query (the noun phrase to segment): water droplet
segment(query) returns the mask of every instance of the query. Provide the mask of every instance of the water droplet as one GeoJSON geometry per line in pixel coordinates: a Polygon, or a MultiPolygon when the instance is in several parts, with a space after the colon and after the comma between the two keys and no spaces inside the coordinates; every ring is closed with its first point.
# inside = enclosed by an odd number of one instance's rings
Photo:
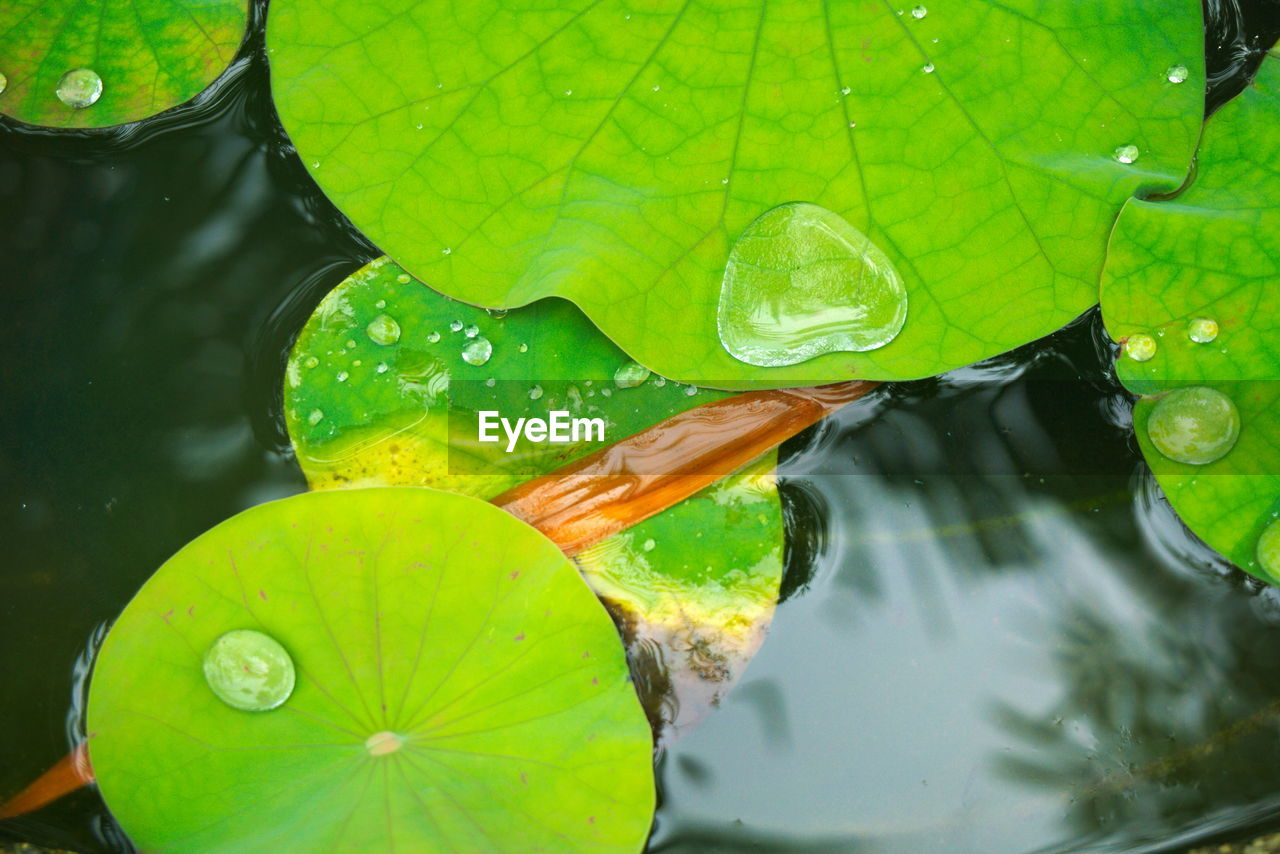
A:
{"type": "Polygon", "coordinates": [[[572,96],[574,90],[570,89],[566,89],[564,94],[567,96],[572,96]]]}
{"type": "Polygon", "coordinates": [[[103,91],[103,81],[97,73],[88,68],[78,68],[67,72],[63,75],[56,87],[56,95],[61,102],[70,107],[77,109],[87,108],[98,101],[103,91]]]}
{"type": "Polygon", "coordinates": [[[349,373],[346,371],[339,371],[336,375],[336,380],[339,382],[345,382],[349,377],[349,373]]]}
{"type": "Polygon", "coordinates": [[[652,551],[656,547],[656,543],[654,539],[650,538],[644,541],[642,545],[642,549],[646,552],[652,551]]]}
{"type": "Polygon", "coordinates": [[[686,388],[684,393],[688,396],[693,396],[697,394],[699,390],[697,387],[691,385],[687,388],[686,388]]]}
{"type": "Polygon", "coordinates": [[[1216,339],[1219,333],[1218,323],[1213,318],[1199,317],[1189,321],[1187,331],[1188,338],[1197,343],[1209,343],[1216,339]]]}
{"type": "Polygon", "coordinates": [[[411,277],[406,273],[402,273],[397,276],[397,281],[401,284],[407,284],[411,281],[411,277]]]}
{"type": "Polygon", "coordinates": [[[320,165],[319,161],[315,161],[311,164],[313,169],[318,169],[320,165]]]}
{"type": "Polygon", "coordinates": [[[539,400],[543,395],[543,391],[542,386],[536,385],[529,390],[528,395],[531,400],[539,400]]]}
{"type": "Polygon", "coordinates": [[[839,215],[817,205],[800,202],[783,204],[762,214],[743,231],[731,249],[719,299],[717,323],[720,338],[727,351],[742,362],[763,366],[791,365],[834,351],[866,351],[885,346],[897,336],[905,323],[908,299],[905,286],[894,265],[876,245],[839,215]]]}
{"type": "Polygon", "coordinates": [[[615,371],[614,378],[615,385],[620,388],[632,388],[643,384],[650,376],[650,370],[636,362],[632,361],[624,364],[615,371]]]}
{"type": "Polygon", "coordinates": [[[656,376],[653,381],[654,386],[659,387],[665,386],[667,381],[664,377],[660,376],[656,376]]]}
{"type": "Polygon", "coordinates": [[[465,344],[461,351],[463,360],[469,364],[477,366],[487,363],[491,357],[493,348],[490,342],[485,337],[476,337],[465,344]]]}
{"type": "Polygon", "coordinates": [[[379,362],[376,367],[376,372],[379,374],[385,373],[389,369],[388,365],[384,362],[379,362]]]}
{"type": "Polygon", "coordinates": [[[386,307],[387,303],[385,299],[380,299],[375,302],[375,308],[382,309],[386,307]]]}
{"type": "Polygon", "coordinates": [[[1137,146],[1132,144],[1127,144],[1116,148],[1113,154],[1114,159],[1123,164],[1132,164],[1139,158],[1140,152],[1137,146]]]}
{"type": "Polygon", "coordinates": [[[367,324],[366,333],[372,342],[381,346],[389,346],[397,343],[401,335],[401,328],[398,322],[388,314],[380,314],[367,324]]]}
{"type": "Polygon", "coordinates": [[[464,325],[461,320],[455,320],[450,322],[449,329],[454,332],[462,331],[464,325]]]}
{"type": "Polygon", "coordinates": [[[324,412],[318,409],[314,409],[309,414],[307,419],[309,424],[314,425],[318,424],[324,417],[324,412]]]}
{"type": "Polygon", "coordinates": [[[7,77],[4,73],[0,73],[0,94],[2,94],[7,87],[7,77]]]}
{"type": "Polygon", "coordinates": [[[1280,579],[1280,520],[1273,520],[1264,529],[1259,538],[1256,548],[1257,559],[1263,570],[1273,577],[1280,579]]]}
{"type": "Polygon", "coordinates": [[[496,378],[489,378],[485,380],[485,386],[491,388],[496,385],[496,378]]]}
{"type": "Polygon", "coordinates": [[[295,684],[295,669],[289,653],[274,639],[258,631],[242,629],[225,633],[212,643],[203,657],[203,672],[208,686],[218,698],[232,707],[247,711],[266,711],[279,707],[290,697],[295,684]]]}
{"type": "Polygon", "coordinates": [[[347,349],[353,349],[357,346],[354,339],[348,339],[346,343],[347,349]]]}
{"type": "Polygon", "coordinates": [[[479,334],[479,329],[477,325],[472,324],[465,327],[464,332],[465,337],[470,338],[474,338],[479,334]]]}
{"type": "Polygon", "coordinates": [[[313,355],[307,357],[303,362],[304,367],[309,368],[313,368],[317,367],[319,363],[319,359],[313,355]]]}
{"type": "Polygon", "coordinates": [[[922,5],[913,8],[911,12],[912,16],[916,19],[922,19],[927,16],[928,11],[926,7],[922,5]]]}
{"type": "Polygon", "coordinates": [[[1198,465],[1204,465],[1220,459],[1230,451],[1237,441],[1240,430],[1240,419],[1236,406],[1229,397],[1216,389],[1200,386],[1176,389],[1162,396],[1153,407],[1147,421],[1148,435],[1156,449],[1166,457],[1177,462],[1198,465]]]}
{"type": "Polygon", "coordinates": [[[429,343],[438,343],[441,339],[441,333],[433,331],[426,336],[429,343]]]}
{"type": "Polygon", "coordinates": [[[1176,64],[1168,68],[1166,72],[1166,79],[1171,83],[1180,84],[1186,81],[1189,76],[1189,72],[1186,66],[1180,64],[1176,64]]]}
{"type": "Polygon", "coordinates": [[[924,65],[922,70],[926,73],[933,73],[935,70],[935,66],[933,62],[928,62],[924,65]]]}
{"type": "Polygon", "coordinates": [[[518,352],[523,353],[527,352],[529,348],[527,343],[521,343],[518,347],[518,352]]]}
{"type": "Polygon", "coordinates": [[[443,249],[442,250],[442,254],[445,255],[451,255],[452,251],[452,249],[447,247],[443,249]]]}
{"type": "Polygon", "coordinates": [[[1124,343],[1124,353],[1130,358],[1139,362],[1145,362],[1153,358],[1157,350],[1157,343],[1153,337],[1144,333],[1139,333],[1131,336],[1124,343]]]}
{"type": "Polygon", "coordinates": [[[841,89],[841,94],[847,96],[851,94],[852,88],[847,86],[841,89]]]}

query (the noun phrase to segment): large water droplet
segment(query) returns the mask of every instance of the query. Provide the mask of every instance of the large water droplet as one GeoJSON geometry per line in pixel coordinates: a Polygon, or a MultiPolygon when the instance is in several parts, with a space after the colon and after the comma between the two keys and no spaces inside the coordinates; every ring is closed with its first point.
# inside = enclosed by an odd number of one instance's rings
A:
{"type": "Polygon", "coordinates": [[[1126,144],[1116,148],[1113,153],[1113,158],[1117,161],[1123,164],[1132,164],[1140,157],[1140,151],[1136,145],[1130,144],[1126,144]]]}
{"type": "Polygon", "coordinates": [[[64,73],[56,88],[56,96],[67,106],[78,109],[89,107],[98,101],[103,91],[103,81],[97,73],[88,68],[78,68],[64,73]]]}
{"type": "Polygon", "coordinates": [[[614,378],[615,385],[619,388],[632,388],[643,384],[649,378],[651,371],[638,363],[632,361],[624,364],[615,371],[614,378]]]}
{"type": "Polygon", "coordinates": [[[461,350],[463,360],[469,364],[478,366],[487,363],[491,356],[493,348],[490,342],[484,337],[477,337],[468,341],[461,350]]]}
{"type": "Polygon", "coordinates": [[[1188,325],[1187,334],[1189,339],[1197,343],[1209,343],[1216,339],[1220,330],[1217,322],[1210,318],[1200,317],[1191,320],[1188,325]]]}
{"type": "Polygon", "coordinates": [[[1153,358],[1157,350],[1157,342],[1152,336],[1144,333],[1140,333],[1130,336],[1124,343],[1124,354],[1136,361],[1145,362],[1153,358]]]}
{"type": "Polygon", "coordinates": [[[289,653],[274,639],[258,631],[243,629],[224,633],[208,648],[203,660],[203,669],[206,682],[215,695],[230,706],[247,711],[264,711],[280,707],[291,694],[295,684],[295,669],[289,653]]]}
{"type": "Polygon", "coordinates": [[[389,346],[398,342],[401,334],[401,327],[394,318],[386,314],[380,314],[367,325],[366,332],[371,341],[381,346],[389,346]]]}
{"type": "Polygon", "coordinates": [[[874,350],[889,343],[900,333],[907,315],[907,293],[899,273],[885,254],[858,230],[834,212],[810,203],[787,203],[765,212],[747,227],[733,245],[727,263],[718,306],[718,332],[723,345],[737,359],[752,365],[773,366],[796,364],[829,352],[874,350]]]}
{"type": "Polygon", "coordinates": [[[1178,64],[1168,68],[1166,72],[1166,78],[1170,83],[1179,84],[1185,82],[1189,76],[1189,72],[1186,66],[1178,64]]]}
{"type": "Polygon", "coordinates": [[[1166,457],[1177,462],[1198,465],[1208,464],[1224,457],[1236,443],[1240,430],[1240,419],[1236,406],[1228,396],[1212,388],[1196,386],[1176,389],[1166,394],[1157,401],[1148,418],[1147,432],[1155,448],[1166,457]]]}
{"type": "Polygon", "coordinates": [[[1270,521],[1260,536],[1256,548],[1256,557],[1263,570],[1274,578],[1280,579],[1280,519],[1270,521]]]}

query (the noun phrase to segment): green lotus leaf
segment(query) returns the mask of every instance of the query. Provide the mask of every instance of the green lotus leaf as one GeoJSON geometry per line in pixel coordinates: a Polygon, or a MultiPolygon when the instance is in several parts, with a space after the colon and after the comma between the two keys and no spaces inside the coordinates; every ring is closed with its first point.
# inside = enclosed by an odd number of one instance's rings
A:
{"type": "Polygon", "coordinates": [[[244,36],[247,24],[248,4],[243,0],[15,0],[5,4],[0,34],[0,113],[33,124],[67,128],[104,127],[143,119],[187,101],[209,86],[227,68],[244,36]]]}
{"type": "Polygon", "coordinates": [[[1269,571],[1257,560],[1259,538],[1280,509],[1280,355],[1280,318],[1274,289],[1280,276],[1280,123],[1280,59],[1266,59],[1254,84],[1207,121],[1196,180],[1173,200],[1130,201],[1116,224],[1102,286],[1101,303],[1108,332],[1123,345],[1117,367],[1122,382],[1143,396],[1134,407],[1135,430],[1145,456],[1174,508],[1196,534],[1239,566],[1268,581],[1280,582],[1280,562],[1269,571]],[[1181,426],[1171,438],[1168,415],[1186,401],[1186,390],[1212,389],[1234,405],[1239,433],[1235,443],[1225,440],[1227,410],[1181,410],[1181,426]]]}
{"type": "MultiPolygon", "coordinates": [[[[363,5],[333,0],[275,0],[268,24],[274,98],[285,127],[320,186],[363,232],[416,277],[452,297],[491,308],[513,308],[556,294],[572,301],[632,358],[669,377],[725,388],[929,376],[997,354],[1057,329],[1095,303],[1108,230],[1124,200],[1136,191],[1173,190],[1187,171],[1201,125],[1204,75],[1202,9],[1196,0],[1093,0],[1085,2],[938,0],[914,13],[886,2],[824,4],[799,0],[731,4],[613,0],[454,4],[405,0],[363,5]],[[734,243],[747,233],[777,242],[741,255],[756,265],[731,290],[777,323],[813,359],[796,365],[777,365],[778,343],[728,337],[751,365],[729,355],[717,324],[722,288],[734,243]],[[812,331],[862,315],[864,306],[885,328],[815,336],[812,331]],[[789,202],[813,213],[795,227],[762,215],[789,202]],[[806,282],[806,297],[794,305],[778,277],[806,282]],[[873,272],[876,258],[888,258],[898,276],[873,272]],[[899,286],[908,298],[904,327],[896,303],[899,286]],[[874,305],[856,304],[864,284],[874,305]],[[866,352],[825,352],[838,344],[866,352]]],[[[755,321],[736,304],[723,312],[727,324],[755,321]]]]}
{"type": "MultiPolygon", "coordinates": [[[[552,299],[499,315],[446,298],[417,282],[390,260],[380,257],[352,275],[326,296],[300,333],[288,360],[284,385],[286,422],[299,461],[312,489],[377,485],[430,486],[488,499],[686,409],[723,397],[723,393],[673,383],[640,369],[566,301],[552,299]],[[477,411],[494,410],[506,417],[545,417],[555,408],[606,420],[605,440],[519,445],[509,454],[504,443],[477,442],[477,411]],[[481,366],[465,362],[462,351],[480,339],[488,343],[491,357],[481,366]]],[[[647,643],[661,650],[680,708],[666,710],[664,721],[680,729],[729,688],[760,644],[776,603],[782,572],[783,520],[773,476],[776,454],[770,453],[754,464],[576,557],[587,578],[620,620],[637,652],[647,643]]]]}
{"type": "Polygon", "coordinates": [[[646,838],[654,804],[651,733],[632,686],[613,624],[567,559],[535,530],[482,501],[428,489],[386,488],[309,493],[256,507],[226,521],[185,547],[150,579],[112,627],[94,669],[88,707],[91,760],[106,803],[140,850],[169,852],[332,851],[639,851],[646,838]],[[223,702],[206,681],[205,652],[228,633],[274,640],[292,659],[297,679],[284,703],[269,711],[245,711],[223,702]]]}

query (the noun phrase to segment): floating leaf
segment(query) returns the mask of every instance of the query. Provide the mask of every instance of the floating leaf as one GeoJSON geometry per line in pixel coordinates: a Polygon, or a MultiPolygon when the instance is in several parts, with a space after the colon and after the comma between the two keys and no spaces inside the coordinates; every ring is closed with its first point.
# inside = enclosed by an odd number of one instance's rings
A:
{"type": "Polygon", "coordinates": [[[1280,59],[1266,59],[1254,85],[1216,113],[1207,123],[1195,182],[1174,200],[1135,200],[1126,205],[1114,232],[1101,292],[1103,313],[1109,333],[1123,344],[1117,372],[1128,388],[1145,396],[1135,405],[1134,426],[1140,445],[1164,491],[1181,517],[1200,537],[1239,566],[1269,581],[1280,582],[1280,564],[1270,571],[1258,561],[1258,541],[1280,509],[1280,355],[1280,314],[1274,297],[1280,270],[1280,177],[1274,166],[1280,159],[1280,59]],[[1168,410],[1193,395],[1230,400],[1238,420],[1238,440],[1229,441],[1230,415],[1227,407],[1182,412],[1179,437],[1170,445],[1168,410]],[[1145,359],[1132,358],[1135,340],[1149,344],[1136,352],[1145,359]],[[1206,450],[1216,435],[1221,456],[1206,450]],[[1184,450],[1189,439],[1197,440],[1190,457],[1184,450]],[[1185,462],[1198,456],[1204,463],[1185,462]]]}
{"type": "Polygon", "coordinates": [[[633,690],[613,625],[569,562],[539,533],[484,502],[427,489],[390,488],[310,493],[253,508],[216,527],[180,551],[140,591],[109,633],[92,676],[88,717],[91,760],[108,807],[141,849],[172,851],[639,851],[645,842],[654,803],[650,733],[633,690]],[[214,696],[201,665],[206,651],[222,634],[249,628],[279,641],[296,665],[296,687],[281,707],[268,711],[239,711],[214,696]]]}
{"type": "MultiPolygon", "coordinates": [[[[416,282],[392,262],[379,258],[344,281],[324,299],[300,334],[289,358],[285,381],[286,418],[298,459],[313,489],[358,485],[426,485],[490,499],[534,476],[546,473],[677,413],[725,395],[678,385],[653,375],[641,380],[624,355],[568,303],[552,299],[500,316],[445,298],[416,282]],[[504,445],[475,442],[477,410],[494,410],[509,418],[542,416],[559,407],[607,421],[605,440],[556,445],[523,443],[508,455],[504,445]],[[492,343],[492,358],[480,367],[461,359],[462,346],[480,336],[492,343]],[[383,315],[394,318],[400,332],[393,344],[379,344],[367,334],[370,324],[383,315]]],[[[633,649],[659,649],[672,678],[694,670],[697,659],[713,658],[723,666],[695,692],[675,697],[684,707],[664,710],[666,723],[692,721],[708,697],[726,691],[753,653],[771,617],[781,579],[783,524],[776,488],[769,474],[777,457],[770,452],[761,463],[599,545],[579,559],[588,578],[625,625],[634,627],[633,649]],[[677,636],[700,639],[697,646],[667,646],[677,636]],[[743,522],[750,523],[751,537],[739,536],[743,522]],[[650,539],[661,546],[645,552],[642,545],[650,539]],[[672,601],[676,595],[687,603],[682,611],[672,601]],[[695,628],[690,620],[715,615],[695,628]]]]}
{"type": "MultiPolygon", "coordinates": [[[[1096,0],[1074,3],[940,1],[919,19],[888,3],[633,4],[606,0],[468,4],[464,16],[450,3],[407,0],[362,5],[337,0],[276,0],[268,24],[273,93],[284,124],[317,182],[356,225],[423,282],[461,300],[498,309],[527,305],[549,294],[568,298],[635,360],[665,375],[720,387],[922,377],[998,354],[1056,329],[1095,303],[1107,232],[1122,202],[1136,190],[1174,189],[1186,173],[1201,125],[1204,71],[1201,8],[1196,0],[1096,0]],[[830,352],[799,365],[763,367],[736,360],[720,343],[716,320],[727,263],[735,242],[763,213],[794,201],[819,206],[867,239],[899,272],[908,297],[905,327],[887,345],[862,353],[830,352]],[[1166,70],[1184,65],[1189,83],[1171,83],[1166,70]]],[[[801,255],[782,246],[776,270],[795,270],[801,255]]],[[[800,315],[817,318],[821,307],[806,303],[800,315]]]]}
{"type": "Polygon", "coordinates": [[[14,0],[6,5],[0,27],[0,71],[6,80],[0,87],[0,113],[32,124],[59,127],[103,127],[142,119],[187,101],[209,86],[229,64],[246,32],[248,5],[244,0],[123,0],[113,3],[106,0],[14,0]]]}

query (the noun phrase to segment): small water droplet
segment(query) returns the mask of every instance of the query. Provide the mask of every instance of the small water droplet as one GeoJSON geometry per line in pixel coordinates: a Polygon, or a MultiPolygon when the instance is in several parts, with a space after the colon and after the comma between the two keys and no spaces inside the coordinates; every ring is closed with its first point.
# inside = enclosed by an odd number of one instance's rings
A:
{"type": "Polygon", "coordinates": [[[920,5],[913,8],[911,12],[912,17],[916,19],[924,19],[928,13],[927,7],[920,5]]]}
{"type": "Polygon", "coordinates": [[[652,551],[656,547],[656,543],[654,539],[649,538],[644,541],[642,545],[642,549],[646,552],[652,551]]]}
{"type": "Polygon", "coordinates": [[[1130,358],[1139,362],[1145,362],[1153,358],[1157,350],[1156,340],[1150,335],[1142,333],[1131,335],[1124,343],[1124,353],[1130,358]]]}
{"type": "Polygon", "coordinates": [[[384,362],[379,362],[376,367],[376,372],[379,374],[385,373],[389,369],[388,365],[384,362]]]}
{"type": "Polygon", "coordinates": [[[1280,520],[1272,520],[1264,529],[1259,538],[1256,548],[1257,559],[1263,570],[1276,579],[1280,579],[1280,520]]]}
{"type": "Polygon", "coordinates": [[[463,360],[469,364],[479,366],[488,362],[492,354],[492,344],[485,337],[476,337],[466,343],[461,352],[463,360]]]}
{"type": "Polygon", "coordinates": [[[433,331],[426,336],[429,343],[438,343],[441,339],[441,333],[433,331]]]}
{"type": "Polygon", "coordinates": [[[649,378],[651,371],[638,363],[632,361],[624,364],[615,371],[614,382],[618,388],[632,388],[643,384],[649,378]]]}
{"type": "Polygon", "coordinates": [[[452,251],[452,249],[448,247],[442,249],[442,254],[445,255],[451,255],[452,251]]]}
{"type": "Polygon", "coordinates": [[[4,73],[0,73],[0,94],[2,94],[7,87],[7,77],[4,73]]]}
{"type": "Polygon", "coordinates": [[[1126,144],[1116,148],[1113,154],[1115,160],[1123,164],[1132,164],[1140,157],[1140,151],[1136,145],[1130,144],[1126,144]]]}
{"type": "Polygon", "coordinates": [[[527,352],[529,348],[527,343],[522,343],[517,347],[518,352],[523,353],[527,352]]]}
{"type": "Polygon", "coordinates": [[[309,368],[314,368],[318,366],[319,360],[316,356],[312,355],[307,357],[303,362],[304,367],[309,368]]]}
{"type": "Polygon", "coordinates": [[[1180,84],[1186,81],[1189,76],[1189,72],[1186,66],[1180,64],[1176,64],[1168,68],[1165,76],[1169,83],[1180,84]]]}
{"type": "Polygon", "coordinates": [[[346,371],[339,371],[336,375],[336,380],[339,382],[345,382],[349,377],[349,373],[346,371]]]}
{"type": "Polygon", "coordinates": [[[883,347],[896,337],[906,321],[908,299],[905,285],[890,259],[863,234],[836,213],[812,203],[787,203],[765,212],[742,232],[730,251],[719,299],[717,322],[721,342],[732,356],[753,366],[793,365],[834,351],[867,351],[883,347]]]}
{"type": "Polygon", "coordinates": [[[319,161],[313,161],[311,165],[313,169],[318,169],[320,165],[319,161]]]}
{"type": "Polygon", "coordinates": [[[450,322],[449,329],[454,332],[462,331],[464,325],[461,320],[455,320],[450,322]]]}
{"type": "Polygon", "coordinates": [[[531,400],[539,400],[543,395],[543,390],[541,386],[535,385],[529,390],[528,395],[531,400]]]}
{"type": "Polygon", "coordinates": [[[572,89],[568,89],[563,93],[567,96],[572,96],[573,92],[573,90],[572,89]]]}
{"type": "Polygon", "coordinates": [[[848,96],[852,91],[851,87],[846,86],[841,89],[841,95],[848,96]]]}
{"type": "Polygon", "coordinates": [[[479,333],[479,329],[477,325],[472,324],[465,327],[463,330],[465,337],[470,338],[475,338],[479,333]]]}
{"type": "Polygon", "coordinates": [[[366,328],[366,335],[376,344],[382,346],[389,346],[398,342],[401,335],[401,328],[398,322],[388,314],[380,314],[371,321],[366,328]]]}
{"type": "Polygon", "coordinates": [[[1197,343],[1209,343],[1216,339],[1219,333],[1218,323],[1213,318],[1199,317],[1189,321],[1187,331],[1188,338],[1197,343]]]}
{"type": "Polygon", "coordinates": [[[656,376],[653,381],[654,386],[658,387],[662,387],[666,385],[667,381],[664,377],[660,376],[656,376]]]}
{"type": "Polygon", "coordinates": [[[688,396],[693,396],[697,394],[699,390],[697,387],[691,385],[686,388],[684,393],[688,396]]]}
{"type": "Polygon", "coordinates": [[[655,84],[652,88],[652,92],[656,92],[660,91],[660,85],[655,84]]]}
{"type": "Polygon", "coordinates": [[[1226,395],[1216,389],[1200,386],[1178,388],[1162,396],[1153,407],[1147,421],[1147,432],[1152,443],[1162,455],[1177,462],[1196,465],[1204,465],[1222,458],[1235,446],[1240,430],[1240,417],[1234,402],[1226,395]]]}
{"type": "Polygon", "coordinates": [[[220,700],[235,708],[246,711],[267,711],[281,706],[292,693],[295,682],[295,670],[290,654],[273,638],[256,630],[240,629],[224,633],[212,643],[204,655],[202,668],[207,685],[220,700]]]}
{"type": "Polygon", "coordinates": [[[385,299],[380,299],[375,302],[375,308],[382,309],[386,307],[387,303],[385,299]]]}
{"type": "Polygon", "coordinates": [[[493,388],[496,384],[496,378],[487,378],[485,382],[486,387],[493,388]]]}
{"type": "Polygon", "coordinates": [[[318,424],[324,417],[323,411],[318,409],[314,409],[309,414],[307,419],[309,424],[314,425],[318,424]]]}
{"type": "Polygon", "coordinates": [[[397,276],[397,281],[401,284],[406,284],[411,281],[411,277],[406,273],[402,273],[397,276]]]}
{"type": "Polygon", "coordinates": [[[926,73],[933,73],[935,70],[935,66],[933,62],[928,62],[924,65],[922,70],[926,73]]]}
{"type": "Polygon", "coordinates": [[[78,68],[67,72],[63,75],[56,87],[56,95],[61,102],[70,107],[77,109],[87,108],[98,101],[103,91],[103,81],[97,73],[88,68],[78,68]]]}

